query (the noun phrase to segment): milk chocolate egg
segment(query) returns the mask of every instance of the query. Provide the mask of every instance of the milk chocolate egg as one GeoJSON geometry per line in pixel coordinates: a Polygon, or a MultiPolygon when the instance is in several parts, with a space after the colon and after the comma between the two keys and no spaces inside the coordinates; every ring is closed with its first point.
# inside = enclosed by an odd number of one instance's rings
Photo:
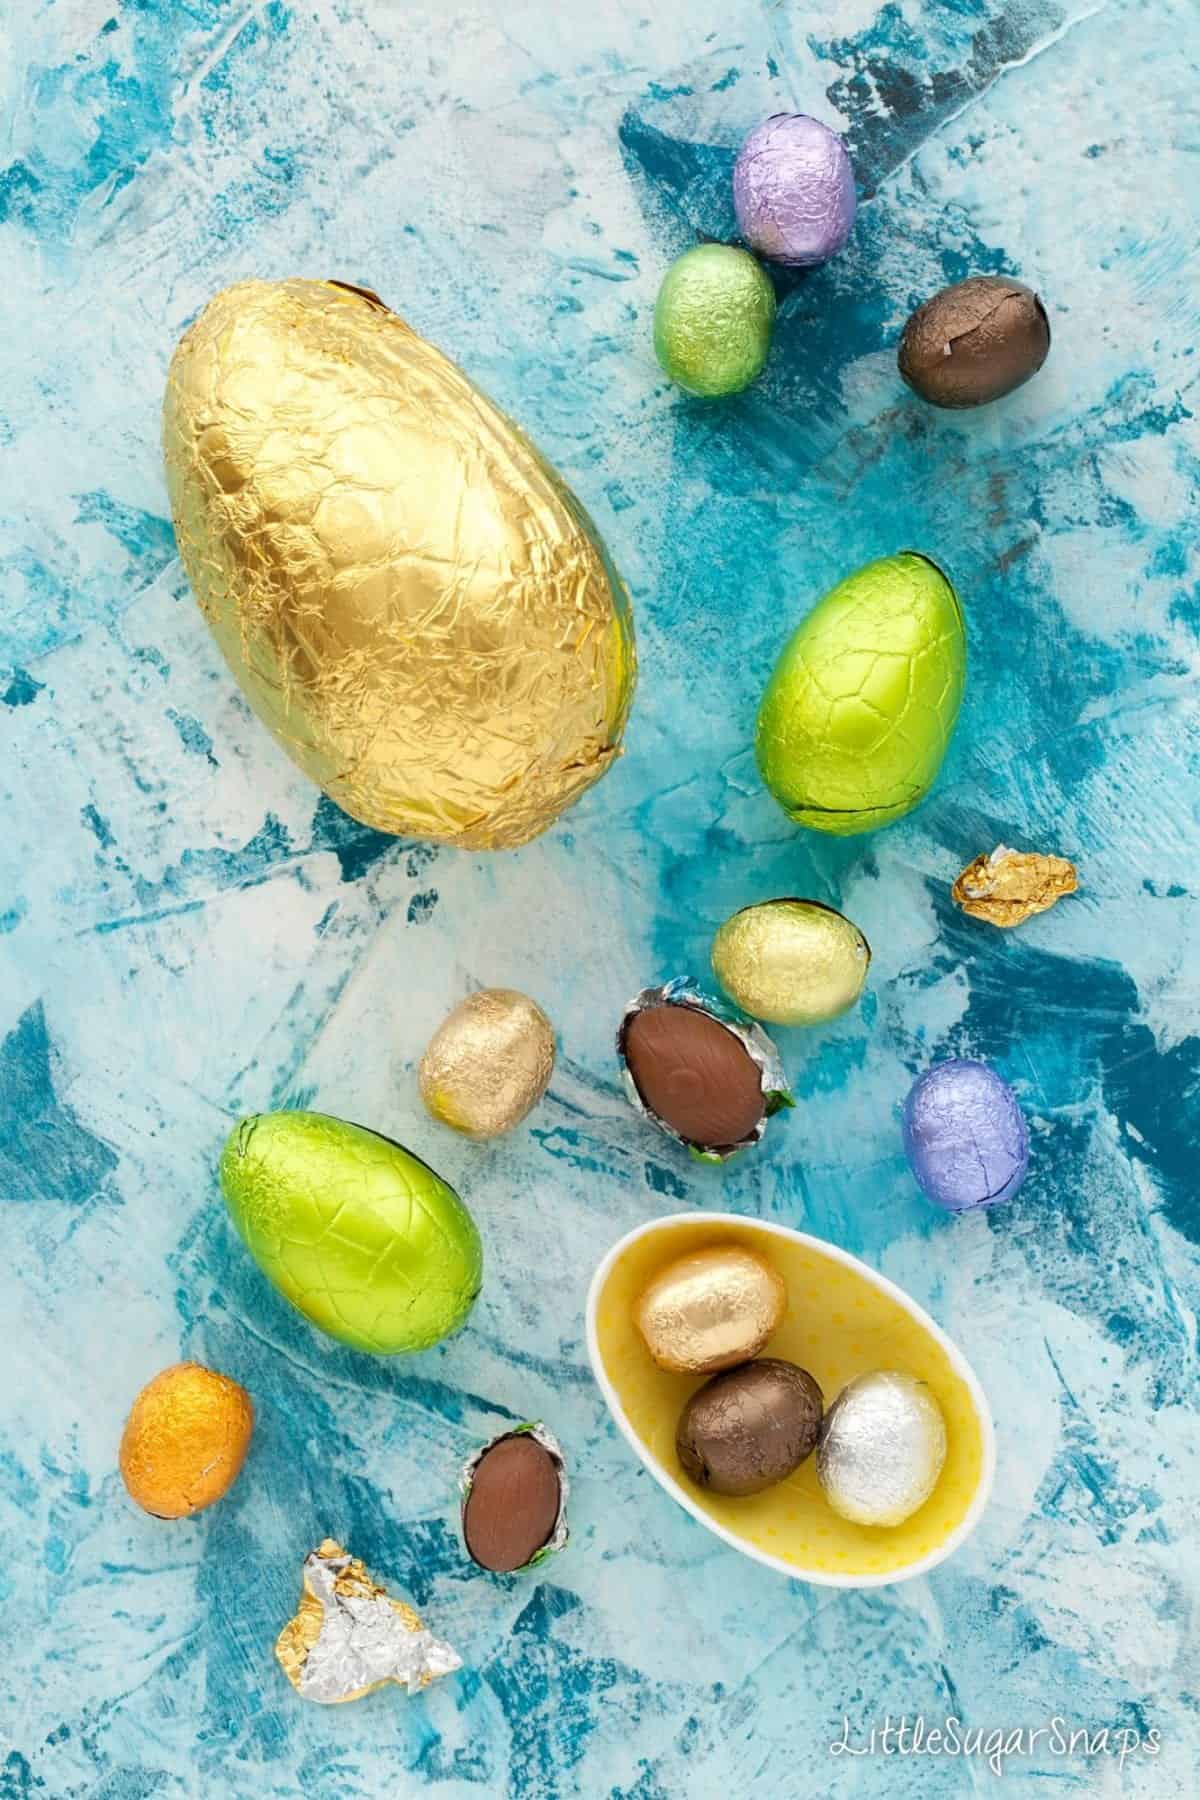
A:
{"type": "Polygon", "coordinates": [[[285,751],[343,810],[375,829],[482,850],[516,846],[537,835],[609,768],[617,755],[636,677],[629,597],[585,511],[550,465],[465,374],[368,291],[331,282],[291,279],[242,282],[216,295],[181,339],[170,366],[162,421],[167,482],[181,560],[215,639],[249,703],[285,751]]]}
{"type": "Polygon", "coordinates": [[[926,1196],[950,1212],[961,1212],[995,1205],[1012,1198],[1025,1178],[1029,1154],[1028,1128],[1014,1091],[993,1068],[977,1060],[954,1058],[932,1066],[914,1084],[905,1102],[902,1127],[905,1152],[914,1175],[926,1196]]]}
{"type": "Polygon", "coordinates": [[[1010,277],[973,277],[943,289],[914,311],[904,329],[898,353],[899,370],[906,383],[927,402],[942,408],[969,408],[988,403],[1020,387],[1042,367],[1050,350],[1051,332],[1045,309],[1035,291],[1010,277]]]}
{"type": "Polygon", "coordinates": [[[921,1507],[934,1491],[946,1458],[947,1438],[944,1417],[928,1385],[903,1372],[876,1371],[851,1381],[836,1397],[822,1423],[816,1470],[827,1501],[840,1516],[867,1526],[897,1526],[921,1507]]]}
{"type": "Polygon", "coordinates": [[[414,1154],[383,1136],[345,1121],[306,1111],[282,1111],[243,1118],[227,1139],[220,1165],[221,1189],[234,1225],[256,1263],[281,1294],[319,1329],[355,1349],[386,1355],[428,1348],[464,1323],[482,1282],[482,1249],[474,1221],[454,1190],[414,1154]]]}
{"type": "Polygon", "coordinates": [[[931,559],[910,551],[865,564],[820,599],[784,648],[765,691],[758,718],[755,755],[765,784],[793,821],[823,832],[846,836],[879,828],[904,816],[924,798],[936,778],[958,716],[966,675],[966,636],[960,604],[950,581],[931,559]]]}
{"type": "Polygon", "coordinates": [[[830,1021],[854,1006],[862,991],[870,961],[870,949],[860,930],[835,909],[814,901],[788,898],[742,908],[719,928],[712,947],[712,967],[725,993],[748,1014],[777,1024],[809,1026],[830,1021]]]}
{"type": "Polygon", "coordinates": [[[123,1431],[119,1455],[122,1478],[132,1499],[147,1512],[163,1520],[186,1517],[218,1501],[231,1487],[241,1469],[249,1445],[254,1417],[250,1396],[237,1382],[193,1362],[184,1362],[160,1371],[137,1395],[123,1431]]]}
{"type": "Polygon", "coordinates": [[[511,1573],[531,1566],[565,1545],[567,1538],[565,1514],[568,1486],[561,1446],[539,1421],[502,1434],[468,1460],[460,1481],[462,1530],[467,1551],[476,1563],[493,1573],[511,1573]]]}
{"type": "Polygon", "coordinates": [[[635,1321],[653,1359],[663,1369],[684,1373],[711,1373],[755,1358],[779,1325],[786,1311],[787,1293],[782,1277],[762,1256],[737,1244],[716,1244],[680,1256],[661,1269],[644,1288],[635,1305],[635,1321]]]}
{"type": "Polygon", "coordinates": [[[766,1358],[717,1374],[688,1400],[677,1427],[676,1448],[680,1463],[691,1480],[717,1493],[734,1496],[753,1495],[785,1479],[809,1456],[817,1443],[823,1404],[821,1389],[810,1373],[787,1361],[766,1358]]]}
{"type": "Polygon", "coordinates": [[[432,1038],[421,1062],[419,1076],[420,1095],[428,1111],[438,1120],[472,1139],[485,1140],[512,1130],[543,1097],[554,1068],[555,1038],[549,1019],[536,1002],[516,990],[497,988],[474,991],[454,1009],[432,1038]]]}
{"type": "Polygon", "coordinates": [[[664,371],[687,392],[703,397],[720,397],[742,390],[759,375],[766,361],[777,307],[770,280],[751,255],[739,248],[712,243],[692,248],[671,265],[661,287],[654,315],[654,341],[657,358],[664,371]]]}
{"type": "Polygon", "coordinates": [[[778,1109],[793,1105],[775,1046],[759,1027],[729,1014],[683,979],[643,990],[628,1007],[618,1032],[617,1047],[631,1101],[654,1123],[705,1160],[721,1161],[762,1137],[766,1122],[778,1109]]]}

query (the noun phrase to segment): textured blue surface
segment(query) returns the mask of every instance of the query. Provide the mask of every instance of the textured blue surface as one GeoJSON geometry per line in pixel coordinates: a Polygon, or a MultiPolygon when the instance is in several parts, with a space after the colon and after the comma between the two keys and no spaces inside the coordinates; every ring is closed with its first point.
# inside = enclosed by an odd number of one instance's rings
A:
{"type": "Polygon", "coordinates": [[[978,1762],[829,1757],[830,1741],[902,1713],[1013,1728],[1048,1722],[1161,1730],[1159,1758],[1056,1757],[1047,1741],[1008,1772],[1006,1792],[1175,1796],[1196,1790],[1194,1315],[1199,1225],[1195,959],[1200,780],[1197,710],[1197,12],[1193,0],[743,0],[402,6],[381,1],[15,0],[0,21],[0,688],[6,757],[0,953],[0,1156],[4,1177],[0,1796],[63,1796],[612,1796],[960,1796],[990,1783],[978,1762]],[[624,761],[548,839],[493,860],[389,843],[323,804],[249,718],[183,586],[166,515],[156,432],[172,342],[210,293],[235,277],[294,273],[366,281],[464,364],[558,461],[595,513],[636,595],[644,676],[624,761]],[[737,1559],[670,1505],[608,1426],[580,1341],[587,1274],[621,1230],[680,1205],[729,1206],[807,1227],[861,1253],[916,1294],[963,1344],[993,1398],[1001,1461],[994,1505],[971,1544],[927,1581],[857,1596],[804,1587],[737,1559]],[[410,1364],[373,1363],[321,1340],[266,1287],[227,1226],[213,1179],[220,1142],[239,1110],[308,1102],[405,1139],[461,1188],[486,1237],[489,1279],[468,1331],[410,1364]],[[827,842],[791,829],[754,778],[754,706],[777,649],[813,597],[860,561],[910,544],[952,569],[967,607],[973,668],[960,730],[932,801],[875,839],[827,842]],[[626,997],[646,982],[705,968],[712,929],[735,906],[780,892],[838,903],[865,929],[876,955],[861,1011],[820,1034],[780,1033],[800,1107],[724,1174],[698,1169],[634,1117],[616,1086],[610,1035],[626,997]],[[691,403],[663,383],[649,345],[657,281],[697,233],[726,234],[733,146],[758,117],[798,105],[848,130],[864,197],[850,248],[823,271],[784,280],[777,341],[763,382],[732,403],[691,403]],[[297,1595],[301,1556],[327,1531],[342,1536],[464,1653],[466,1672],[411,1703],[391,1692],[334,1712],[299,1703],[270,1654],[297,1595]],[[527,987],[558,1023],[562,1057],[550,1097],[511,1141],[479,1149],[439,1133],[417,1106],[414,1067],[429,1032],[472,982],[527,987]],[[245,1381],[260,1415],[247,1469],[229,1499],[195,1522],[159,1525],[131,1509],[115,1468],[120,1423],[139,1384],[184,1353],[245,1381]],[[932,413],[899,385],[892,350],[908,308],[950,277],[1011,270],[1047,296],[1056,346],[1037,382],[976,417],[932,413]],[[1032,1172],[1016,1200],[988,1215],[947,1219],[921,1199],[903,1163],[897,1110],[917,1070],[947,1054],[984,1055],[1014,1083],[1032,1124],[1032,1172]],[[463,1564],[451,1503],[458,1463],[507,1419],[548,1420],[574,1461],[572,1548],[535,1576],[496,1582],[463,1564]],[[1076,856],[1084,891],[1009,937],[963,919],[947,897],[959,867],[1000,840],[1076,856]]]}

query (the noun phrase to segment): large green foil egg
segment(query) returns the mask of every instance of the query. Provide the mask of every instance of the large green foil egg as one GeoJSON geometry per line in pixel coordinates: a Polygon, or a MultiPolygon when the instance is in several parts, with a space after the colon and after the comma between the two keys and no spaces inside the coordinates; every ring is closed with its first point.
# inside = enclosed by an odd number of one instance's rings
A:
{"type": "Polygon", "coordinates": [[[755,755],[765,784],[794,822],[828,833],[848,835],[877,829],[904,816],[925,797],[937,776],[958,716],[966,676],[966,637],[961,607],[951,582],[930,558],[912,551],[870,562],[837,585],[818,602],[784,648],[768,684],[758,715],[755,755]]]}
{"type": "Polygon", "coordinates": [[[463,1324],[482,1281],[482,1249],[474,1222],[454,1190],[423,1162],[400,1145],[359,1126],[313,1112],[287,1111],[244,1117],[229,1136],[221,1158],[219,1182],[233,1222],[256,1263],[281,1294],[318,1328],[357,1350],[386,1355],[428,1348],[463,1324]]]}
{"type": "Polygon", "coordinates": [[[776,308],[774,291],[767,275],[750,254],[736,247],[705,243],[685,253],[671,265],[660,289],[654,317],[654,342],[657,359],[668,376],[687,391],[702,397],[721,397],[744,389],[760,374],[768,355],[776,308]]]}

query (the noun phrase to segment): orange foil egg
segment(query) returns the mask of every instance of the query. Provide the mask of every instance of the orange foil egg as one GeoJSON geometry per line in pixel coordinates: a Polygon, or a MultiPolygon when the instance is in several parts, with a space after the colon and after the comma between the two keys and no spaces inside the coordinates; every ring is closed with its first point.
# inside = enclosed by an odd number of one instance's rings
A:
{"type": "Polygon", "coordinates": [[[250,1395],[238,1383],[197,1363],[187,1362],[170,1366],[154,1377],[137,1395],[124,1428],[119,1455],[121,1474],[131,1498],[150,1515],[167,1520],[190,1516],[222,1498],[239,1474],[250,1442],[254,1416],[250,1395]]]}

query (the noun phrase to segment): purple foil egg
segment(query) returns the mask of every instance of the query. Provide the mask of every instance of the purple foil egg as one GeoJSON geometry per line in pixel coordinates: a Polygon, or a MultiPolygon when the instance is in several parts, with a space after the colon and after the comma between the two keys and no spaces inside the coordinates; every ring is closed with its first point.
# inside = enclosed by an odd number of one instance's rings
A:
{"type": "Polygon", "coordinates": [[[857,210],[853,168],[842,138],[812,116],[786,112],[772,116],[752,131],[742,144],[733,171],[733,193],[739,228],[745,241],[762,256],[785,265],[806,267],[821,264],[840,250],[848,239],[857,210]]]}
{"type": "Polygon", "coordinates": [[[1029,1146],[1027,1126],[1013,1090],[990,1066],[976,1060],[952,1059],[929,1068],[912,1086],[904,1107],[902,1128],[905,1152],[915,1178],[928,1198],[949,1211],[962,1212],[999,1203],[1013,1197],[1027,1172],[1029,1146]]]}

